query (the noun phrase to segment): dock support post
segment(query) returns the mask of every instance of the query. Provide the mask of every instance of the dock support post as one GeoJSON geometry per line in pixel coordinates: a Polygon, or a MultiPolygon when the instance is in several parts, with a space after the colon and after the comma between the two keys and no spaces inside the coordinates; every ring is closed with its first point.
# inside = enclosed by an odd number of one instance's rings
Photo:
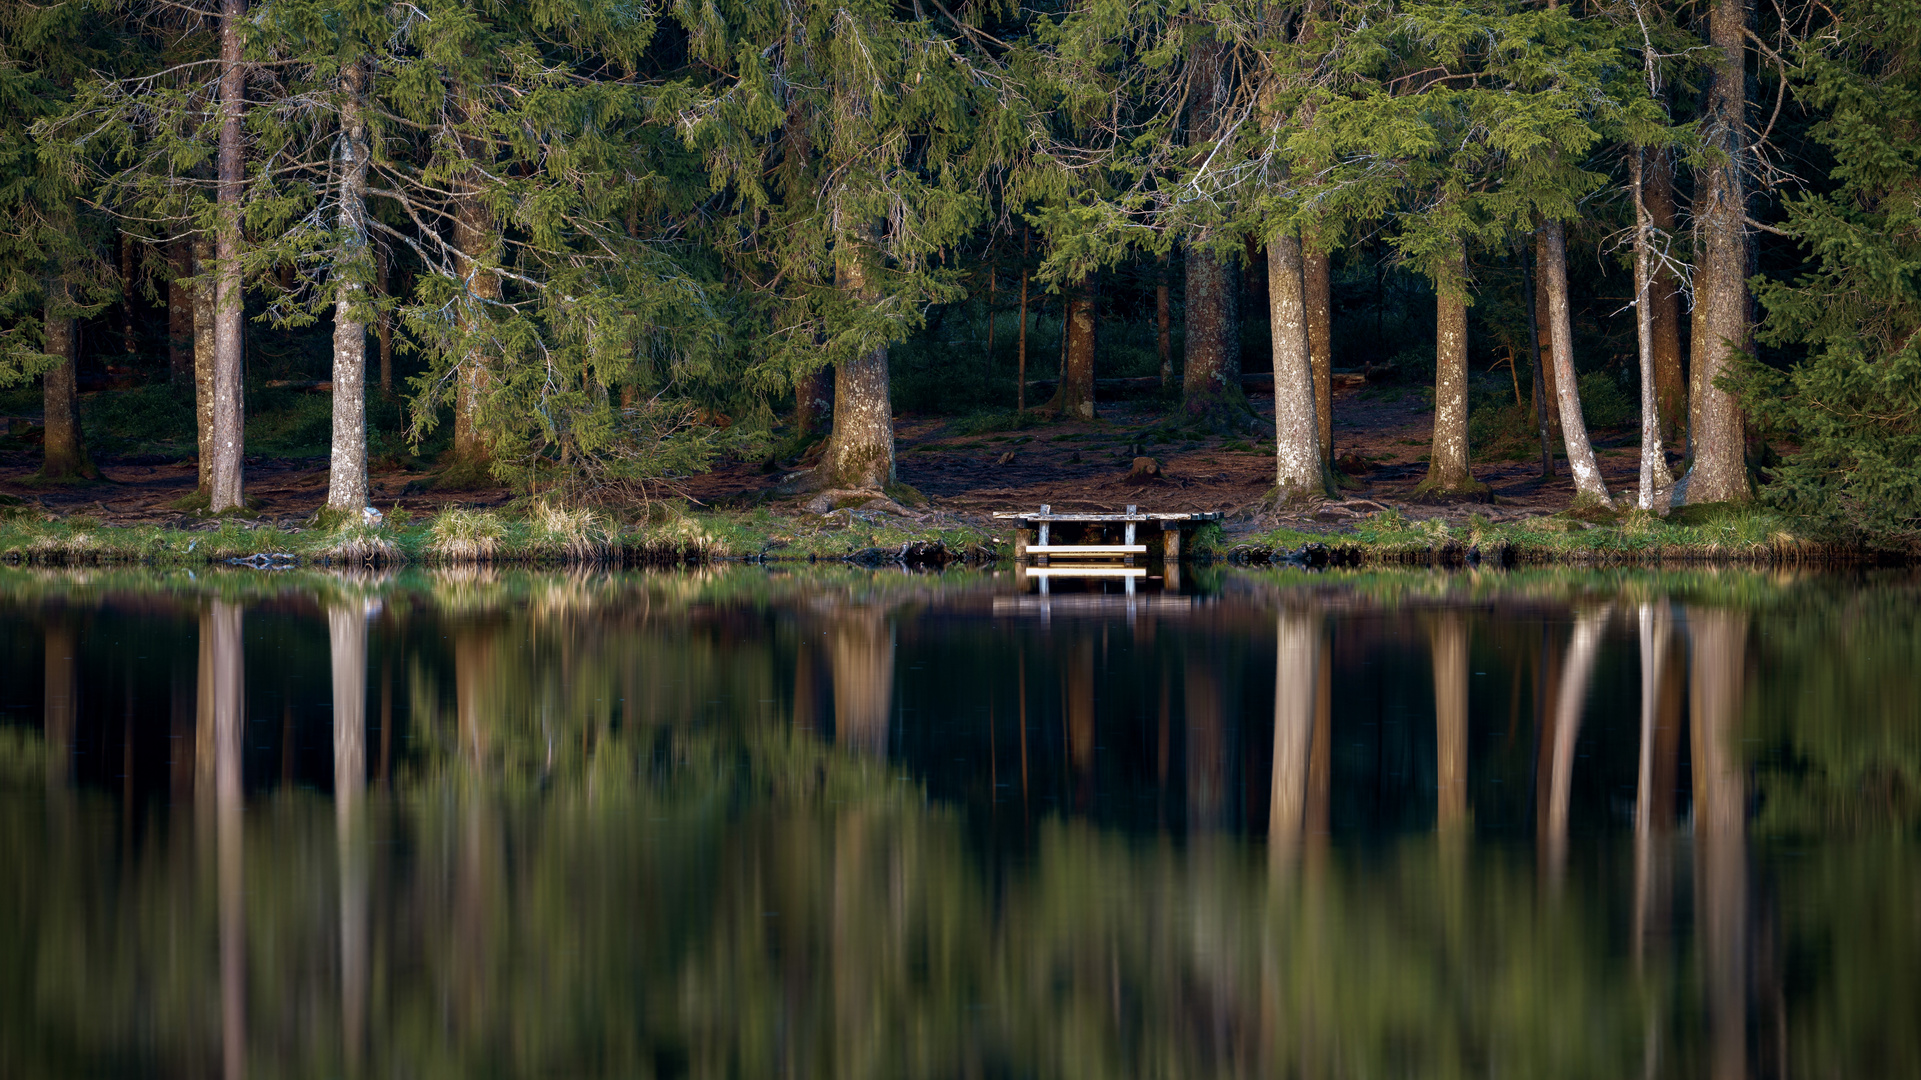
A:
{"type": "Polygon", "coordinates": [[[1178,523],[1170,521],[1162,522],[1164,561],[1170,565],[1178,565],[1182,557],[1181,538],[1182,534],[1178,523]]]}
{"type": "Polygon", "coordinates": [[[1014,553],[1014,560],[1019,563],[1025,563],[1028,559],[1028,549],[1033,537],[1033,530],[1025,528],[1019,528],[1015,530],[1014,553]]]}
{"type": "MultiPolygon", "coordinates": [[[[1126,509],[1130,519],[1124,524],[1124,545],[1133,546],[1136,542],[1136,523],[1130,518],[1137,512],[1135,504],[1129,504],[1126,509]]],[[[1134,565],[1134,558],[1131,554],[1126,556],[1123,561],[1124,565],[1130,566],[1134,565]]]]}

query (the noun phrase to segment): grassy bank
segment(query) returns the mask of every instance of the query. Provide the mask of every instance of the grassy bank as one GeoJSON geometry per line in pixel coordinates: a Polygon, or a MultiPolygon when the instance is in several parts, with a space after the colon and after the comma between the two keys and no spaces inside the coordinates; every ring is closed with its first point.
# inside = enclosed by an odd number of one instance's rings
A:
{"type": "MultiPolygon", "coordinates": [[[[509,510],[448,509],[428,518],[396,513],[380,524],[328,528],[236,519],[209,520],[189,528],[113,525],[85,515],[58,516],[24,507],[0,508],[0,561],[16,564],[196,566],[240,560],[273,566],[456,565],[657,565],[725,561],[975,562],[1011,558],[1013,532],[932,513],[913,518],[877,511],[841,510],[824,516],[769,510],[679,510],[660,505],[630,520],[592,509],[563,509],[536,503],[509,510]]],[[[1821,539],[1777,513],[1754,507],[1689,507],[1664,519],[1645,514],[1564,514],[1511,521],[1420,519],[1389,509],[1335,531],[1275,530],[1228,539],[1214,526],[1189,539],[1193,557],[1259,564],[1292,560],[1360,566],[1485,564],[1605,566],[1684,562],[1773,565],[1912,561],[1912,557],[1821,539]]]]}
{"type": "Polygon", "coordinates": [[[1872,550],[1860,544],[1824,538],[1784,515],[1756,506],[1706,505],[1681,508],[1664,518],[1645,512],[1579,512],[1497,522],[1474,515],[1459,523],[1437,518],[1421,520],[1390,510],[1370,515],[1333,534],[1284,529],[1257,534],[1235,545],[1228,554],[1237,560],[1258,563],[1294,558],[1318,544],[1327,546],[1334,561],[1357,565],[1455,565],[1478,562],[1512,565],[1556,564],[1602,566],[1679,562],[1776,565],[1912,561],[1912,554],[1872,550]]]}
{"type": "Polygon", "coordinates": [[[993,558],[996,546],[986,530],[931,514],[925,522],[882,513],[843,510],[827,516],[786,516],[765,510],[681,512],[658,506],[645,517],[627,520],[592,509],[563,509],[536,504],[516,511],[450,509],[420,520],[396,513],[380,524],[326,528],[230,518],[210,520],[191,528],[113,525],[88,516],[0,510],[0,562],[58,565],[140,564],[181,567],[250,559],[262,564],[323,566],[496,564],[511,565],[594,564],[666,564],[727,560],[804,561],[854,559],[887,562],[905,553],[909,561],[993,558]]]}

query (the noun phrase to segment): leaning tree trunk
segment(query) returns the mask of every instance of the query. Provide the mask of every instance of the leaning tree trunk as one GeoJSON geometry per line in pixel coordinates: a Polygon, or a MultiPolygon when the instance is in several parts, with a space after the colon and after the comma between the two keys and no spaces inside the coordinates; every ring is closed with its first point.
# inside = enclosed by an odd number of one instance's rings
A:
{"type": "Polygon", "coordinates": [[[210,483],[210,509],[216,513],[243,508],[244,407],[243,403],[244,297],[240,259],[242,239],[241,203],[244,184],[243,136],[245,81],[241,34],[247,11],[246,0],[222,0],[221,34],[220,125],[217,144],[217,197],[219,221],[216,237],[212,441],[213,456],[210,483]]]}
{"type": "Polygon", "coordinates": [[[1311,359],[1301,245],[1298,235],[1283,233],[1270,240],[1268,264],[1276,443],[1276,496],[1279,501],[1303,500],[1327,494],[1317,421],[1315,387],[1311,359]]]}
{"type": "MultiPolygon", "coordinates": [[[[821,467],[820,486],[878,490],[895,481],[894,431],[892,423],[887,345],[881,344],[838,363],[835,376],[833,434],[821,467]]],[[[837,286],[862,304],[872,304],[876,299],[862,245],[848,242],[836,262],[837,286]]]]}
{"type": "Polygon", "coordinates": [[[1573,340],[1566,270],[1565,232],[1563,222],[1549,219],[1541,224],[1541,245],[1540,276],[1545,283],[1549,297],[1548,320],[1553,346],[1553,361],[1561,424],[1569,467],[1575,483],[1577,500],[1586,500],[1612,507],[1612,501],[1587,434],[1573,362],[1573,340]]]}
{"type": "Polygon", "coordinates": [[[1539,305],[1532,256],[1523,245],[1523,287],[1526,294],[1526,309],[1530,347],[1532,392],[1532,407],[1539,438],[1542,479],[1555,476],[1552,454],[1550,425],[1551,397],[1547,390],[1546,373],[1549,367],[1543,363],[1543,351],[1538,318],[1539,305]]]}
{"type": "Polygon", "coordinates": [[[365,193],[368,162],[368,138],[363,110],[366,71],[363,61],[344,64],[340,78],[340,163],[338,230],[342,245],[334,267],[336,290],[333,371],[332,441],[327,508],[357,517],[368,502],[367,445],[365,395],[366,324],[363,311],[365,290],[359,275],[367,268],[368,250],[365,193]]]}
{"type": "Polygon", "coordinates": [[[193,242],[183,238],[172,241],[167,250],[171,278],[167,290],[169,361],[170,380],[176,386],[186,386],[192,383],[194,375],[194,290],[186,283],[193,273],[193,242]]]}
{"type": "MultiPolygon", "coordinates": [[[[1688,400],[1682,365],[1682,321],[1680,284],[1667,259],[1656,257],[1650,289],[1654,374],[1663,441],[1668,446],[1679,445],[1686,435],[1688,400]]],[[[1665,239],[1673,236],[1676,222],[1672,158],[1666,149],[1647,151],[1643,195],[1657,245],[1665,246],[1665,239]]]]}
{"type": "Polygon", "coordinates": [[[1630,157],[1631,183],[1637,223],[1634,242],[1637,334],[1641,384],[1641,447],[1637,507],[1642,510],[1665,509],[1673,480],[1666,467],[1658,397],[1656,352],[1652,298],[1654,287],[1654,226],[1645,201],[1646,152],[1634,147],[1630,157]]]}
{"type": "Polygon", "coordinates": [[[1309,351],[1313,374],[1314,396],[1321,458],[1330,470],[1335,459],[1332,433],[1331,382],[1332,367],[1331,298],[1331,261],[1328,254],[1307,249],[1303,257],[1303,271],[1309,351]]]}
{"type": "Polygon", "coordinates": [[[1733,368],[1738,355],[1747,348],[1750,330],[1748,315],[1746,203],[1743,169],[1746,130],[1744,33],[1748,9],[1747,0],[1715,0],[1710,11],[1710,44],[1721,53],[1714,62],[1703,132],[1709,159],[1697,172],[1694,212],[1699,256],[1692,341],[1691,432],[1693,464],[1686,480],[1686,501],[1693,503],[1744,501],[1751,496],[1745,465],[1744,417],[1735,397],[1715,383],[1733,368]]]}
{"type": "Polygon", "coordinates": [[[192,291],[193,353],[198,462],[197,493],[211,496],[215,453],[215,292],[212,275],[214,246],[210,237],[202,235],[195,238],[193,246],[194,268],[199,281],[192,291]]]}
{"type": "Polygon", "coordinates": [[[1545,270],[1548,259],[1543,234],[1537,230],[1535,237],[1534,266],[1534,309],[1536,317],[1535,336],[1536,347],[1543,355],[1543,386],[1546,404],[1545,422],[1549,428],[1551,436],[1559,432],[1560,420],[1557,379],[1550,318],[1551,300],[1545,270]]]}
{"type": "Polygon", "coordinates": [[[1066,307],[1066,357],[1059,386],[1047,409],[1063,418],[1090,420],[1095,417],[1095,363],[1097,316],[1097,287],[1091,282],[1084,282],[1068,299],[1066,307]]]}
{"type": "Polygon", "coordinates": [[[42,479],[52,481],[94,479],[99,476],[86,450],[78,414],[76,365],[76,323],[67,309],[68,288],[64,279],[55,279],[48,285],[44,327],[46,353],[59,358],[59,362],[43,373],[44,409],[44,431],[42,479]]]}
{"type": "Polygon", "coordinates": [[[1437,365],[1434,401],[1434,418],[1429,471],[1417,489],[1418,494],[1442,496],[1480,492],[1486,488],[1474,480],[1469,466],[1467,378],[1468,374],[1465,247],[1458,240],[1450,256],[1451,266],[1436,280],[1437,365]]]}

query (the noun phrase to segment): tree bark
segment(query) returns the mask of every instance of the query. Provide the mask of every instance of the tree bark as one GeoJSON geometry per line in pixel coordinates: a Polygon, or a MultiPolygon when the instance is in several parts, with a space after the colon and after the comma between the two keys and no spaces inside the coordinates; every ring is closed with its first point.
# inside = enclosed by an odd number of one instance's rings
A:
{"type": "Polygon", "coordinates": [[[1312,367],[1300,237],[1285,232],[1269,242],[1268,272],[1276,438],[1276,497],[1282,501],[1300,500],[1328,494],[1317,425],[1315,375],[1312,367]]]}
{"type": "Polygon", "coordinates": [[[1523,287],[1525,292],[1531,357],[1532,406],[1540,440],[1541,474],[1544,479],[1554,476],[1549,416],[1551,412],[1551,396],[1548,392],[1538,316],[1538,292],[1535,283],[1532,252],[1523,246],[1523,287]]]}
{"type": "Polygon", "coordinates": [[[198,462],[197,493],[211,497],[215,454],[215,328],[214,245],[211,238],[202,235],[195,238],[193,248],[196,275],[201,279],[193,292],[192,302],[194,365],[198,462]]]}
{"type": "Polygon", "coordinates": [[[244,409],[243,394],[244,304],[242,272],[240,263],[244,174],[243,127],[245,104],[245,73],[241,36],[247,10],[246,0],[222,0],[221,30],[220,125],[217,144],[217,197],[219,221],[216,237],[213,398],[213,459],[210,481],[210,509],[216,513],[243,508],[244,409]]]}
{"type": "Polygon", "coordinates": [[[97,479],[99,475],[88,455],[79,419],[76,365],[76,324],[68,309],[68,287],[64,279],[55,278],[48,283],[44,327],[46,354],[60,358],[59,363],[43,372],[44,430],[42,479],[50,481],[97,479]]]}
{"type": "Polygon", "coordinates": [[[1057,392],[1047,408],[1064,418],[1090,420],[1095,417],[1095,363],[1097,316],[1097,287],[1091,282],[1083,282],[1068,298],[1066,304],[1066,358],[1057,392]]]}
{"type": "Polygon", "coordinates": [[[193,275],[193,250],[191,241],[183,238],[171,242],[168,250],[171,278],[168,285],[167,300],[169,331],[168,348],[170,381],[176,386],[192,385],[194,377],[194,290],[185,283],[193,275]]]}
{"type": "Polygon", "coordinates": [[[1189,250],[1186,260],[1186,314],[1183,386],[1183,415],[1187,424],[1238,433],[1250,426],[1250,414],[1240,383],[1238,285],[1233,265],[1205,251],[1189,250]]]}
{"type": "Polygon", "coordinates": [[[800,377],[796,382],[796,425],[801,436],[810,438],[831,429],[834,398],[834,370],[829,366],[822,366],[800,377]]]}
{"type": "MultiPolygon", "coordinates": [[[[839,363],[836,369],[833,434],[823,463],[825,486],[859,489],[881,489],[895,480],[894,434],[892,423],[887,346],[881,345],[839,363]]],[[[836,262],[837,286],[864,305],[876,300],[870,280],[865,245],[847,240],[836,262]]]]}
{"type": "MultiPolygon", "coordinates": [[[[1686,436],[1688,395],[1683,375],[1681,293],[1680,282],[1665,259],[1656,259],[1650,292],[1655,381],[1664,445],[1677,447],[1686,436]]],[[[1644,186],[1644,200],[1658,244],[1665,244],[1674,234],[1676,222],[1672,160],[1668,150],[1647,150],[1644,186]]]]}
{"type": "Polygon", "coordinates": [[[1714,61],[1703,131],[1708,160],[1696,174],[1695,219],[1699,257],[1692,339],[1691,434],[1693,465],[1684,483],[1688,503],[1744,501],[1751,497],[1745,462],[1745,418],[1734,396],[1714,384],[1749,345],[1746,204],[1744,169],[1746,120],[1744,34],[1748,10],[1747,0],[1715,0],[1710,10],[1710,43],[1721,55],[1714,61]]]}
{"type": "MultiPolygon", "coordinates": [[[[383,394],[391,395],[393,388],[393,375],[392,360],[393,356],[392,313],[384,308],[378,314],[377,331],[380,387],[383,394]]],[[[377,280],[376,287],[379,296],[383,301],[391,297],[390,258],[384,250],[376,247],[375,251],[377,280]]]]}
{"type": "Polygon", "coordinates": [[[123,231],[118,234],[120,271],[121,302],[119,308],[122,322],[121,329],[123,351],[131,361],[138,353],[135,306],[137,298],[136,241],[132,234],[123,231]]]}
{"type": "Polygon", "coordinates": [[[1566,271],[1565,230],[1563,223],[1557,220],[1543,221],[1540,229],[1541,245],[1540,275],[1546,286],[1549,298],[1548,319],[1553,346],[1553,362],[1563,438],[1570,470],[1575,483],[1577,500],[1585,498],[1611,508],[1612,502],[1588,437],[1579,397],[1578,384],[1573,362],[1573,341],[1566,271]]]}
{"type": "Polygon", "coordinates": [[[1561,425],[1557,372],[1553,346],[1551,319],[1548,314],[1551,308],[1551,298],[1545,270],[1548,260],[1543,232],[1537,230],[1535,234],[1534,268],[1534,305],[1536,316],[1536,345],[1543,354],[1544,387],[1547,406],[1546,420],[1551,436],[1558,435],[1561,425]]]}
{"type": "Polygon", "coordinates": [[[1308,249],[1304,251],[1303,270],[1309,350],[1313,374],[1314,398],[1319,435],[1321,459],[1329,469],[1335,459],[1332,431],[1331,382],[1332,365],[1331,300],[1331,260],[1329,254],[1308,249]]]}
{"type": "Polygon", "coordinates": [[[1024,413],[1027,357],[1029,282],[1029,269],[1025,260],[1030,251],[1031,231],[1023,228],[1023,255],[1019,307],[1017,373],[1017,414],[1024,413]]]}
{"type": "Polygon", "coordinates": [[[1452,267],[1436,281],[1437,363],[1433,427],[1429,471],[1417,489],[1419,494],[1446,495],[1483,491],[1485,487],[1474,480],[1469,466],[1467,377],[1468,371],[1465,247],[1458,240],[1450,257],[1452,267]]]}
{"type": "Polygon", "coordinates": [[[988,267],[987,298],[986,312],[987,316],[987,333],[985,359],[985,370],[991,374],[993,363],[995,336],[995,313],[998,270],[996,264],[990,263],[988,267]]]}
{"type": "Polygon", "coordinates": [[[494,231],[489,213],[476,192],[469,191],[459,198],[454,223],[454,242],[462,257],[462,268],[472,300],[468,326],[469,346],[461,361],[455,404],[452,465],[447,474],[457,484],[472,484],[481,481],[491,452],[477,419],[490,381],[486,351],[480,340],[482,329],[490,320],[489,306],[501,296],[499,277],[482,266],[494,245],[494,231]]]}
{"type": "Polygon", "coordinates": [[[1644,510],[1666,509],[1673,481],[1666,464],[1660,412],[1653,310],[1654,273],[1653,224],[1645,202],[1646,152],[1634,147],[1630,155],[1631,183],[1637,223],[1634,243],[1637,331],[1641,386],[1641,444],[1637,508],[1644,510]]]}
{"type": "Polygon", "coordinates": [[[367,443],[365,396],[366,327],[362,311],[365,289],[359,275],[367,269],[368,248],[365,195],[368,160],[368,138],[363,111],[366,69],[363,61],[344,64],[340,75],[339,198],[338,231],[342,245],[334,266],[336,300],[333,350],[332,433],[327,508],[357,517],[368,504],[367,443]]]}

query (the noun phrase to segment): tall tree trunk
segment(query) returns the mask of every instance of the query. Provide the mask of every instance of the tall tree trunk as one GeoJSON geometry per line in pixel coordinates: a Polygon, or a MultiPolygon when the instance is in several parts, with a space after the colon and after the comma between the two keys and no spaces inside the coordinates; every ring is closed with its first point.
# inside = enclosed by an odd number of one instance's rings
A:
{"type": "Polygon", "coordinates": [[[1547,402],[1547,421],[1552,436],[1558,436],[1561,422],[1558,389],[1558,381],[1552,334],[1551,309],[1551,296],[1546,274],[1548,260],[1543,233],[1538,229],[1535,234],[1534,267],[1534,305],[1536,317],[1536,346],[1543,353],[1544,385],[1547,402]]]}
{"type": "Polygon", "coordinates": [[[1251,424],[1251,416],[1240,383],[1239,317],[1238,300],[1240,288],[1233,265],[1202,250],[1189,250],[1186,259],[1185,350],[1183,380],[1183,415],[1186,423],[1225,432],[1244,432],[1251,424]]]}
{"type": "Polygon", "coordinates": [[[1631,184],[1636,215],[1636,230],[1634,243],[1637,333],[1641,383],[1641,445],[1637,508],[1644,510],[1666,509],[1673,480],[1666,465],[1658,397],[1656,352],[1652,298],[1654,287],[1653,224],[1645,203],[1646,152],[1634,147],[1630,155],[1631,184]]]}
{"type": "Polygon", "coordinates": [[[1548,319],[1552,341],[1555,378],[1564,444],[1578,499],[1584,498],[1612,507],[1612,501],[1589,440],[1582,411],[1573,360],[1573,340],[1566,270],[1565,231],[1564,224],[1556,219],[1542,222],[1540,272],[1549,296],[1548,319]]]}
{"type": "MultiPolygon", "coordinates": [[[[383,307],[378,315],[377,330],[380,388],[383,394],[391,395],[393,391],[393,321],[392,312],[383,307]]],[[[374,253],[376,260],[376,287],[379,297],[384,301],[391,297],[391,274],[390,257],[384,249],[376,247],[374,253]]]]}
{"type": "Polygon", "coordinates": [[[1161,386],[1164,391],[1172,385],[1171,318],[1170,289],[1166,264],[1163,260],[1155,291],[1156,299],[1157,345],[1161,386]]]}
{"type": "Polygon", "coordinates": [[[340,74],[339,197],[338,230],[342,245],[334,266],[336,299],[333,359],[332,439],[327,507],[356,518],[368,504],[367,437],[365,398],[366,327],[363,312],[365,288],[359,275],[369,269],[365,193],[368,159],[368,137],[363,113],[366,69],[363,61],[344,64],[340,74]]]}
{"type": "Polygon", "coordinates": [[[76,327],[69,310],[68,287],[65,279],[55,278],[48,282],[44,327],[46,353],[61,359],[43,374],[44,425],[43,462],[40,479],[55,481],[99,478],[87,452],[78,414],[76,327]]]}
{"type": "MultiPolygon", "coordinates": [[[[502,295],[498,276],[484,268],[484,261],[492,254],[495,238],[491,217],[476,192],[469,191],[459,198],[454,223],[454,242],[462,257],[462,270],[472,297],[468,349],[461,361],[455,404],[452,461],[442,480],[451,486],[473,486],[486,482],[490,448],[477,419],[490,381],[487,350],[481,342],[482,328],[491,321],[490,305],[502,295]]],[[[478,184],[477,176],[468,181],[478,184]]]]}
{"type": "MultiPolygon", "coordinates": [[[[1655,381],[1664,446],[1679,446],[1687,433],[1688,394],[1683,375],[1681,291],[1679,281],[1666,259],[1656,259],[1650,292],[1655,381]]],[[[1671,153],[1665,149],[1650,149],[1645,157],[1644,202],[1656,235],[1654,241],[1664,247],[1675,231],[1676,217],[1671,153]]]]}
{"type": "Polygon", "coordinates": [[[195,272],[199,279],[192,296],[194,367],[198,463],[197,493],[211,497],[215,455],[215,322],[214,245],[211,238],[203,234],[195,237],[193,245],[195,272]]]}
{"type": "Polygon", "coordinates": [[[1268,263],[1269,296],[1276,439],[1276,497],[1282,501],[1302,500],[1328,494],[1317,423],[1315,386],[1311,360],[1301,246],[1298,235],[1283,233],[1270,241],[1268,263]]]}
{"type": "Polygon", "coordinates": [[[991,374],[993,363],[995,338],[996,290],[998,273],[997,266],[990,262],[988,266],[988,280],[986,312],[987,318],[987,333],[985,359],[985,370],[991,374]]]}
{"type": "Polygon", "coordinates": [[[241,36],[247,13],[246,0],[222,0],[220,104],[221,121],[217,145],[217,198],[219,214],[216,238],[213,407],[213,466],[211,471],[210,509],[216,513],[243,508],[244,407],[243,396],[244,300],[241,264],[242,227],[241,206],[244,184],[243,127],[245,104],[245,73],[241,36]]]}
{"type": "Polygon", "coordinates": [[[123,231],[118,234],[119,246],[121,300],[118,310],[122,320],[121,331],[123,351],[130,360],[138,355],[135,307],[137,300],[136,240],[132,234],[123,231]]]}
{"type": "Polygon", "coordinates": [[[193,275],[193,249],[191,240],[182,238],[172,241],[168,249],[170,272],[167,297],[169,331],[168,348],[170,381],[176,386],[192,385],[194,375],[194,290],[185,281],[193,275]]]}
{"type": "Polygon", "coordinates": [[[795,385],[796,401],[796,426],[801,436],[810,438],[831,430],[834,396],[834,369],[830,366],[821,366],[798,378],[795,385]]]}
{"type": "MultiPolygon", "coordinates": [[[[839,363],[836,369],[833,434],[823,465],[825,486],[877,490],[895,481],[894,435],[891,410],[887,346],[881,345],[839,363]]],[[[869,276],[866,245],[848,241],[835,261],[837,286],[862,304],[872,304],[876,298],[869,276]]]]}
{"type": "Polygon", "coordinates": [[[1095,365],[1098,285],[1091,280],[1082,283],[1068,298],[1066,304],[1066,356],[1057,392],[1047,408],[1064,418],[1090,420],[1095,417],[1095,365]]]}
{"type": "Polygon", "coordinates": [[[1029,269],[1025,260],[1030,250],[1031,233],[1029,229],[1023,228],[1023,255],[1019,307],[1017,373],[1017,414],[1024,413],[1027,358],[1029,283],[1029,269]]]}
{"type": "Polygon", "coordinates": [[[1306,248],[1303,257],[1303,271],[1309,351],[1313,373],[1314,398],[1322,460],[1330,470],[1335,459],[1332,431],[1331,378],[1332,371],[1331,292],[1331,260],[1329,254],[1306,248]]]}
{"type": "Polygon", "coordinates": [[[1714,62],[1702,132],[1710,160],[1697,171],[1694,215],[1699,257],[1692,339],[1691,434],[1693,464],[1686,480],[1685,499],[1691,503],[1744,501],[1751,497],[1745,462],[1745,419],[1734,396],[1715,385],[1715,380],[1732,369],[1737,354],[1748,348],[1750,331],[1746,280],[1748,260],[1744,171],[1746,120],[1744,34],[1748,12],[1747,0],[1715,0],[1710,11],[1710,43],[1720,54],[1714,62]]]}
{"type": "Polygon", "coordinates": [[[1550,432],[1551,395],[1548,391],[1538,316],[1539,307],[1531,249],[1524,245],[1522,255],[1531,361],[1532,407],[1539,434],[1542,478],[1550,478],[1555,475],[1550,432]]]}
{"type": "Polygon", "coordinates": [[[1485,486],[1474,481],[1469,464],[1467,376],[1468,354],[1466,300],[1466,258],[1464,245],[1457,241],[1450,257],[1452,266],[1436,282],[1437,366],[1430,468],[1416,492],[1426,495],[1450,495],[1485,491],[1485,486]]]}

